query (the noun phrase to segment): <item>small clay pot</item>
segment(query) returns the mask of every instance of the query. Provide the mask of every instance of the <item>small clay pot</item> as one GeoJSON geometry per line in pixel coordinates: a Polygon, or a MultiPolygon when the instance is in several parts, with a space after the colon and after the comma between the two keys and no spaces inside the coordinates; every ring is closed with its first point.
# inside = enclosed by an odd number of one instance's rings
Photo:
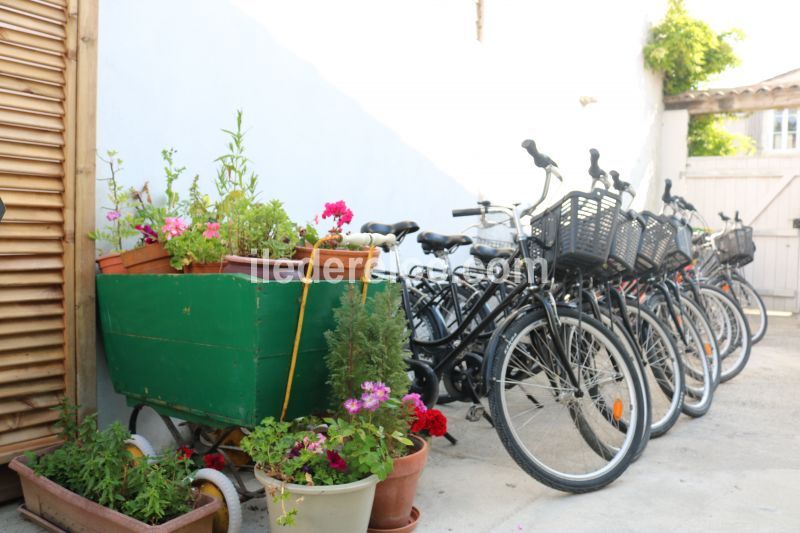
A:
{"type": "Polygon", "coordinates": [[[424,439],[416,436],[411,436],[415,443],[415,450],[408,455],[393,460],[393,470],[386,479],[380,482],[377,487],[370,520],[370,528],[382,531],[393,531],[408,525],[412,509],[418,481],[427,460],[429,445],[424,439]]]}
{"type": "Polygon", "coordinates": [[[219,274],[223,272],[226,265],[227,265],[227,261],[220,261],[222,262],[202,263],[192,263],[186,267],[184,267],[184,272],[191,274],[219,274]]]}
{"type": "Polygon", "coordinates": [[[150,244],[146,244],[145,246],[121,253],[121,258],[129,274],[152,274],[177,273],[177,271],[171,267],[169,254],[160,242],[150,244]]]}
{"type": "Polygon", "coordinates": [[[367,531],[370,533],[410,533],[415,530],[419,522],[420,516],[421,514],[418,508],[412,506],[411,515],[409,516],[407,524],[398,528],[390,529],[381,529],[369,527],[367,531]]]}
{"type": "Polygon", "coordinates": [[[121,259],[121,254],[116,253],[100,257],[96,261],[102,274],[128,274],[127,269],[121,259]]]}
{"type": "Polygon", "coordinates": [[[300,279],[302,270],[302,263],[294,259],[282,258],[284,259],[271,259],[257,258],[233,255],[229,255],[224,258],[226,263],[223,272],[228,273],[240,273],[267,280],[290,281],[300,279]]]}

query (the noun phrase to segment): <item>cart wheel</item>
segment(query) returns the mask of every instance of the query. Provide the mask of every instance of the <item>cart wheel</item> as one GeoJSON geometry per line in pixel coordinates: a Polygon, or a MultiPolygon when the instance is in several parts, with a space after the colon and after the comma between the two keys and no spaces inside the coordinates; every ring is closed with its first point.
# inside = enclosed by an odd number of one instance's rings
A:
{"type": "Polygon", "coordinates": [[[222,473],[214,469],[204,468],[196,472],[193,484],[200,493],[207,494],[216,499],[222,500],[225,505],[214,514],[213,533],[239,533],[242,521],[241,505],[238,494],[232,482],[222,473]]]}
{"type": "Polygon", "coordinates": [[[142,457],[147,457],[150,461],[157,455],[152,446],[146,438],[137,434],[133,434],[125,443],[126,450],[130,453],[135,460],[142,457]]]}

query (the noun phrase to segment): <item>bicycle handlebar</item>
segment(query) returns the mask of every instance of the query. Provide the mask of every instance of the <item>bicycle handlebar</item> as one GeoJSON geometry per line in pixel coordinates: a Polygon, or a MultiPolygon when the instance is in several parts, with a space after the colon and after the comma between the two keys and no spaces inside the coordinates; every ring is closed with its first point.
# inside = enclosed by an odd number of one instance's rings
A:
{"type": "Polygon", "coordinates": [[[662,195],[662,201],[666,204],[670,204],[672,201],[671,191],[672,185],[672,179],[665,179],[665,186],[664,191],[662,195]]]}
{"type": "Polygon", "coordinates": [[[612,170],[609,173],[612,179],[613,185],[615,189],[621,193],[626,192],[630,194],[633,198],[636,194],[636,192],[631,183],[620,180],[618,171],[612,170]]]}
{"type": "Polygon", "coordinates": [[[726,216],[721,210],[718,214],[720,218],[723,222],[728,222],[730,219],[730,217],[726,216]]]}
{"type": "Polygon", "coordinates": [[[395,235],[390,233],[385,235],[374,233],[356,233],[352,234],[343,235],[340,242],[345,245],[368,246],[384,246],[393,247],[397,243],[395,235]]]}
{"type": "Polygon", "coordinates": [[[738,210],[735,213],[734,220],[736,223],[741,222],[741,219],[739,215],[739,211],[738,210]]]}
{"type": "Polygon", "coordinates": [[[540,168],[546,168],[549,166],[557,167],[558,166],[548,155],[539,152],[534,141],[528,138],[527,140],[523,141],[521,145],[533,158],[536,166],[540,168]]]}
{"type": "Polygon", "coordinates": [[[479,207],[475,208],[452,209],[452,216],[455,217],[478,216],[484,214],[484,207],[479,207]]]}
{"type": "Polygon", "coordinates": [[[600,180],[606,176],[606,172],[599,167],[598,163],[600,155],[597,149],[593,148],[589,150],[590,154],[590,166],[588,172],[591,177],[596,180],[600,180]]]}

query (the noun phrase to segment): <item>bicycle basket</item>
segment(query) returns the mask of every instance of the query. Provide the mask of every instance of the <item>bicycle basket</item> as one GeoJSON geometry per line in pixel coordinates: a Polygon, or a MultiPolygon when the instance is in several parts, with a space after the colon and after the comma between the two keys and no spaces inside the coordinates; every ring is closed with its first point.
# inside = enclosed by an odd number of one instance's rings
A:
{"type": "Polygon", "coordinates": [[[580,269],[585,271],[602,266],[608,259],[612,241],[617,228],[620,203],[620,196],[601,190],[595,190],[589,193],[573,192],[567,195],[558,203],[531,221],[532,254],[536,252],[535,248],[540,246],[543,257],[559,269],[580,269]]]}
{"type": "Polygon", "coordinates": [[[734,229],[718,237],[716,241],[716,246],[719,253],[719,258],[722,263],[730,264],[736,266],[743,266],[753,261],[755,250],[755,246],[752,234],[752,227],[747,226],[734,229]]]}
{"type": "Polygon", "coordinates": [[[644,274],[651,271],[661,264],[671,243],[674,238],[674,232],[675,228],[660,217],[651,212],[642,212],[642,215],[645,220],[645,225],[640,242],[635,265],[635,272],[638,274],[644,274]]]}
{"type": "Polygon", "coordinates": [[[692,263],[692,231],[689,225],[675,217],[669,217],[666,221],[674,228],[673,237],[666,251],[662,267],[665,271],[670,272],[680,269],[692,263]]]}
{"type": "Polygon", "coordinates": [[[606,273],[610,275],[616,275],[628,271],[633,271],[636,261],[637,254],[644,229],[644,225],[635,212],[630,211],[626,213],[619,212],[618,217],[617,229],[612,241],[611,248],[608,259],[606,273]]]}

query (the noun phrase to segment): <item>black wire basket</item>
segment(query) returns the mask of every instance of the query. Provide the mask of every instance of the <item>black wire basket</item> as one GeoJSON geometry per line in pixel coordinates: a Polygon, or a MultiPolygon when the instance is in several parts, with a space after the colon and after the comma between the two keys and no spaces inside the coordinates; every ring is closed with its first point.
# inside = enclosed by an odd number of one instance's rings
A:
{"type": "Polygon", "coordinates": [[[531,234],[532,238],[531,255],[538,253],[555,269],[565,270],[579,270],[585,273],[601,267],[606,263],[619,220],[620,199],[617,195],[597,189],[587,193],[575,191],[567,195],[558,203],[531,221],[531,234]]]}
{"type": "Polygon", "coordinates": [[[753,261],[756,247],[753,238],[753,234],[752,227],[744,226],[727,232],[717,238],[715,243],[719,254],[719,258],[722,263],[732,265],[738,267],[746,265],[753,261]]]}
{"type": "Polygon", "coordinates": [[[674,237],[675,228],[670,224],[654,213],[645,211],[641,214],[645,221],[645,226],[642,235],[637,253],[635,267],[635,273],[641,275],[651,272],[661,265],[669,247],[674,237]]]}
{"type": "Polygon", "coordinates": [[[693,255],[692,234],[692,228],[685,222],[672,216],[666,218],[666,222],[672,226],[674,230],[672,238],[665,254],[662,266],[663,270],[667,272],[673,272],[691,264],[693,255]]]}
{"type": "Polygon", "coordinates": [[[628,272],[634,272],[637,255],[644,228],[644,224],[638,215],[633,211],[629,211],[625,213],[621,212],[618,215],[618,220],[616,232],[613,238],[610,251],[605,270],[607,275],[613,276],[628,272]]]}

